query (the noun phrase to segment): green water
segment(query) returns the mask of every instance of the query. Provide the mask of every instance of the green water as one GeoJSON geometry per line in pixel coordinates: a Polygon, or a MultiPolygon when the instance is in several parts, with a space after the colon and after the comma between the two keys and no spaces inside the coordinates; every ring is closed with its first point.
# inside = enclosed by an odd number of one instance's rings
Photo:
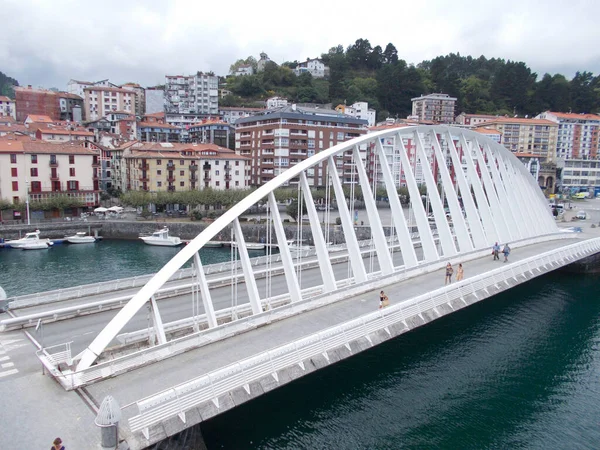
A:
{"type": "MultiPolygon", "coordinates": [[[[93,244],[60,244],[46,250],[0,249],[0,286],[3,287],[9,297],[103,281],[155,273],[179,251],[182,247],[167,247],[151,246],[139,241],[117,240],[103,240],[93,244]]],[[[203,249],[200,254],[203,264],[212,264],[231,260],[230,247],[203,249]]],[[[262,256],[264,252],[250,252],[250,256],[262,256]]]]}
{"type": "MultiPolygon", "coordinates": [[[[209,449],[582,449],[600,449],[600,316],[599,279],[593,276],[553,274],[533,281],[425,326],[363,353],[307,376],[202,424],[200,428],[209,449]]],[[[191,439],[189,434],[173,440],[164,448],[187,448],[182,441],[191,439]]]]}

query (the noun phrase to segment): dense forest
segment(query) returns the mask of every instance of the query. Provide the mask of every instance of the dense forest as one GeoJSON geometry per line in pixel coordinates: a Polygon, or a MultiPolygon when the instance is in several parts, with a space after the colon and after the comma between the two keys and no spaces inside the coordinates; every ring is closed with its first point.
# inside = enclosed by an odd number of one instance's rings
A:
{"type": "Polygon", "coordinates": [[[1,72],[0,73],[0,96],[7,96],[14,99],[14,93],[13,86],[19,86],[18,81],[8,76],[1,72]]]}
{"type": "MultiPolygon", "coordinates": [[[[321,59],[330,69],[329,79],[315,79],[309,74],[295,75],[292,69],[297,66],[298,61],[283,63],[280,67],[274,63],[267,63],[264,71],[253,75],[226,78],[227,88],[233,93],[223,99],[222,106],[250,106],[254,100],[263,100],[273,95],[279,95],[300,103],[310,102],[339,104],[366,100],[378,113],[378,121],[390,116],[403,118],[411,113],[411,98],[434,92],[446,93],[458,99],[456,112],[520,115],[535,115],[546,110],[582,113],[596,112],[600,106],[600,77],[586,71],[579,72],[570,80],[559,74],[544,74],[540,79],[525,63],[494,58],[464,56],[451,54],[413,65],[401,59],[395,46],[390,43],[383,48],[378,45],[373,48],[367,39],[360,39],[345,49],[341,44],[321,55],[321,59]]],[[[231,74],[241,64],[256,64],[256,59],[250,57],[245,60],[239,60],[230,67],[231,74]]]]}

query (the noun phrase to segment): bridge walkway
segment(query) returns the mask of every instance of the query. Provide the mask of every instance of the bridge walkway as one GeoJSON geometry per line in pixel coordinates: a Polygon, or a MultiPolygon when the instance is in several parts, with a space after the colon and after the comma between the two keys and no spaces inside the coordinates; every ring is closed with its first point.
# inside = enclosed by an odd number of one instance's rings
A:
{"type": "MultiPolygon", "coordinates": [[[[271,348],[290,342],[372,312],[378,308],[378,290],[357,296],[256,329],[171,358],[167,360],[90,385],[86,389],[98,403],[107,395],[111,395],[117,399],[122,407],[155,393],[271,348]]],[[[391,303],[400,302],[428,292],[444,285],[444,270],[439,270],[388,286],[384,289],[391,303]]],[[[509,260],[516,262],[555,249],[572,244],[574,240],[566,239],[535,244],[513,250],[509,260]]],[[[491,255],[464,263],[465,278],[484,273],[499,267],[503,262],[493,261],[491,255]]],[[[137,413],[137,408],[133,406],[125,409],[122,424],[126,424],[127,419],[137,413]]]]}

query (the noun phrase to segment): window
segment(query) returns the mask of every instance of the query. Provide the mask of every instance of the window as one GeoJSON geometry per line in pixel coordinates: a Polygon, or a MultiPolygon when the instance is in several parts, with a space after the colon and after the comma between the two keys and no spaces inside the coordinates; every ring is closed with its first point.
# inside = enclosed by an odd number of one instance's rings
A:
{"type": "Polygon", "coordinates": [[[218,181],[217,180],[215,184],[217,185],[215,186],[218,186],[220,185],[220,182],[218,181]]]}
{"type": "Polygon", "coordinates": [[[239,181],[235,181],[235,186],[239,186],[239,181]]]}
{"type": "Polygon", "coordinates": [[[219,174],[219,170],[216,170],[215,173],[216,176],[220,175],[219,174]]]}
{"type": "Polygon", "coordinates": [[[10,161],[12,164],[16,164],[17,162],[17,155],[15,154],[10,154],[10,161]]]}
{"type": "Polygon", "coordinates": [[[239,170],[236,170],[235,173],[235,175],[239,175],[239,170]]]}
{"type": "Polygon", "coordinates": [[[181,166],[185,165],[185,160],[180,160],[180,164],[181,166]]]}
{"type": "Polygon", "coordinates": [[[73,191],[78,190],[78,181],[71,180],[67,182],[67,184],[68,190],[73,191]]]}
{"type": "Polygon", "coordinates": [[[180,176],[184,176],[185,173],[182,169],[180,172],[180,176]]]}
{"type": "Polygon", "coordinates": [[[161,187],[162,186],[162,182],[161,181],[157,181],[157,187],[161,187]]]}
{"type": "Polygon", "coordinates": [[[337,134],[337,138],[338,142],[339,140],[343,140],[344,138],[344,133],[342,132],[338,132],[337,134]]]}
{"type": "Polygon", "coordinates": [[[162,171],[161,170],[157,170],[157,175],[160,175],[158,176],[162,175],[162,171]]]}
{"type": "Polygon", "coordinates": [[[69,164],[75,164],[75,155],[69,155],[69,164]]]}
{"type": "Polygon", "coordinates": [[[235,165],[238,166],[239,166],[239,161],[235,161],[235,165]]]}
{"type": "Polygon", "coordinates": [[[182,187],[186,186],[185,185],[185,184],[182,180],[180,183],[181,188],[182,187]]]}
{"type": "Polygon", "coordinates": [[[71,177],[75,176],[75,168],[69,168],[69,172],[70,176],[73,176],[71,177]]]}
{"type": "Polygon", "coordinates": [[[38,175],[38,168],[34,167],[36,168],[30,168],[30,175],[33,177],[37,177],[38,175]]]}
{"type": "Polygon", "coordinates": [[[215,162],[216,167],[217,166],[219,165],[219,161],[217,159],[215,162]]]}
{"type": "Polygon", "coordinates": [[[32,181],[31,184],[31,191],[34,192],[41,192],[41,182],[39,181],[32,181]]]}
{"type": "Polygon", "coordinates": [[[12,184],[12,190],[14,191],[18,191],[18,181],[13,181],[12,184]]]}
{"type": "Polygon", "coordinates": [[[16,167],[15,168],[11,168],[11,176],[13,177],[17,177],[18,175],[18,171],[16,167]]]}
{"type": "Polygon", "coordinates": [[[156,162],[157,165],[161,165],[162,163],[162,162],[159,158],[156,162]]]}
{"type": "Polygon", "coordinates": [[[13,204],[18,205],[20,202],[20,198],[16,196],[14,197],[13,198],[13,204]]]}
{"type": "Polygon", "coordinates": [[[31,157],[31,163],[36,164],[37,162],[37,156],[36,154],[32,154],[31,157]]]}

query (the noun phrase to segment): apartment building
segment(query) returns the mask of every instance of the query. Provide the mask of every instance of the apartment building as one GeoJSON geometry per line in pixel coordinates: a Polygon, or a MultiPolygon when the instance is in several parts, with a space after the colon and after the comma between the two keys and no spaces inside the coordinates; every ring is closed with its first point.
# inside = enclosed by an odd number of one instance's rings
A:
{"type": "Polygon", "coordinates": [[[208,120],[190,126],[188,130],[188,138],[190,142],[197,143],[211,143],[221,147],[230,148],[230,143],[233,144],[233,139],[234,127],[226,122],[215,120],[208,120]]]}
{"type": "Polygon", "coordinates": [[[120,86],[122,89],[129,90],[135,92],[135,114],[140,115],[144,115],[146,112],[146,98],[145,89],[137,83],[127,83],[120,86]]]}
{"type": "Polygon", "coordinates": [[[15,101],[5,96],[0,96],[0,117],[11,117],[16,120],[16,106],[15,101]]]}
{"type": "Polygon", "coordinates": [[[457,116],[455,122],[459,125],[470,126],[474,126],[493,120],[497,119],[499,117],[496,115],[474,114],[467,114],[463,112],[457,116]]]}
{"type": "Polygon", "coordinates": [[[48,116],[54,121],[64,120],[75,121],[81,121],[81,114],[84,102],[82,98],[76,95],[64,92],[59,92],[43,89],[35,89],[30,86],[25,87],[15,87],[16,109],[16,120],[19,122],[24,122],[28,115],[44,115],[48,116]]]}
{"type": "Polygon", "coordinates": [[[0,138],[0,198],[8,200],[15,204],[25,201],[29,194],[29,201],[44,200],[54,196],[66,194],[88,206],[95,206],[99,204],[98,171],[99,162],[97,152],[85,147],[84,143],[76,143],[72,141],[67,143],[54,143],[32,140],[28,137],[16,138],[7,136],[0,138]]]}
{"type": "MultiPolygon", "coordinates": [[[[278,109],[266,110],[259,114],[236,120],[235,149],[242,155],[251,158],[251,185],[256,186],[264,184],[290,167],[295,165],[322,150],[366,133],[367,121],[340,114],[336,111],[318,108],[300,107],[294,104],[278,109]]],[[[356,177],[353,178],[352,150],[337,158],[336,163],[339,174],[344,183],[352,183],[356,177]]],[[[327,181],[326,161],[317,167],[310,169],[307,173],[309,183],[314,186],[324,186],[327,181]]],[[[366,160],[366,145],[361,150],[366,160]]],[[[296,184],[299,180],[292,180],[290,184],[296,184]]]]}
{"type": "Polygon", "coordinates": [[[447,94],[439,93],[433,93],[435,94],[423,95],[419,97],[411,99],[412,103],[412,114],[418,121],[430,121],[436,123],[454,123],[455,111],[455,106],[457,98],[451,97],[447,94]]]}
{"type": "Polygon", "coordinates": [[[596,160],[582,159],[558,159],[558,166],[562,168],[561,175],[561,187],[563,191],[569,191],[576,192],[587,191],[598,197],[600,193],[600,161],[596,160]]]}
{"type": "Polygon", "coordinates": [[[84,103],[86,120],[91,121],[95,121],[113,112],[119,111],[127,114],[134,115],[138,113],[135,108],[136,102],[136,95],[135,91],[121,88],[98,86],[94,86],[84,88],[84,103]]]}
{"type": "Polygon", "coordinates": [[[200,190],[205,188],[222,189],[244,189],[249,186],[248,163],[249,158],[237,154],[233,151],[213,144],[153,143],[138,142],[132,145],[123,152],[123,159],[127,169],[128,176],[127,189],[157,192],[167,191],[171,192],[178,191],[200,190]]]}
{"type": "Polygon", "coordinates": [[[192,114],[217,115],[219,110],[218,103],[219,98],[218,91],[218,77],[211,74],[205,74],[199,71],[196,75],[184,76],[177,75],[173,76],[167,75],[165,79],[165,112],[173,114],[192,114]]]}
{"type": "Polygon", "coordinates": [[[309,73],[315,78],[324,78],[329,76],[329,67],[324,64],[320,59],[307,59],[307,61],[298,64],[298,66],[294,69],[294,73],[298,76],[304,73],[309,73]]]}
{"type": "Polygon", "coordinates": [[[101,80],[93,82],[76,80],[72,79],[67,83],[67,92],[78,96],[84,99],[84,89],[95,86],[104,87],[118,87],[111,83],[110,83],[108,79],[101,80]]]}
{"type": "Polygon", "coordinates": [[[565,113],[545,111],[535,118],[548,120],[558,124],[558,131],[556,147],[556,157],[559,159],[598,159],[599,134],[600,126],[600,116],[592,114],[583,114],[565,113]]]}
{"type": "Polygon", "coordinates": [[[43,141],[54,142],[83,141],[93,141],[94,137],[94,133],[83,128],[74,126],[71,124],[36,124],[29,127],[30,132],[34,132],[36,138],[43,141]]]}
{"type": "Polygon", "coordinates": [[[267,109],[271,109],[283,107],[288,105],[288,100],[284,98],[280,97],[271,97],[266,100],[266,107],[267,109]]]}
{"type": "Polygon", "coordinates": [[[165,92],[163,87],[148,87],[145,91],[145,110],[144,114],[160,113],[165,111],[165,92]]]}
{"type": "Polygon", "coordinates": [[[558,124],[549,120],[521,118],[508,118],[502,117],[476,125],[475,128],[479,128],[494,129],[500,132],[502,136],[502,145],[514,153],[527,154],[540,158],[544,161],[555,161],[556,157],[556,147],[558,132],[558,124]]]}
{"type": "Polygon", "coordinates": [[[138,140],[146,142],[164,142],[177,143],[182,141],[183,129],[179,127],[166,123],[160,123],[157,121],[152,122],[138,122],[137,125],[138,140]]]}
{"type": "Polygon", "coordinates": [[[334,109],[342,114],[349,115],[353,117],[359,118],[367,121],[369,127],[375,126],[376,118],[376,111],[368,107],[368,102],[356,102],[349,106],[340,104],[334,109]]]}
{"type": "MultiPolygon", "coordinates": [[[[264,108],[244,107],[220,107],[220,114],[225,122],[234,125],[238,119],[255,115],[264,112],[265,110],[264,108]]],[[[286,105],[281,105],[278,107],[287,106],[287,102],[286,105]]],[[[273,108],[278,108],[274,106],[273,108]]]]}

